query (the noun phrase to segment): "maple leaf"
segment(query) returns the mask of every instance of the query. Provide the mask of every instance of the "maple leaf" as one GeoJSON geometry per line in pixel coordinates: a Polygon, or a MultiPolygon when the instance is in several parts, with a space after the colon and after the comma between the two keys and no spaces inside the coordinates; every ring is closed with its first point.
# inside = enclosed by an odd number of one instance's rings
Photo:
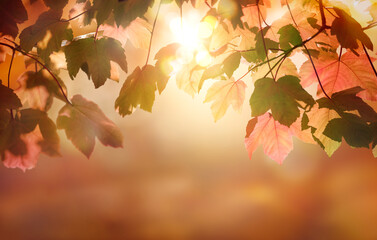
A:
{"type": "Polygon", "coordinates": [[[0,110],[1,108],[12,109],[16,109],[22,106],[21,102],[17,95],[14,93],[13,89],[11,89],[3,85],[2,84],[1,79],[0,81],[0,110]]]}
{"type": "Polygon", "coordinates": [[[312,108],[307,114],[309,120],[308,125],[314,128],[313,137],[325,151],[330,157],[338,148],[341,144],[341,142],[333,140],[324,134],[324,131],[329,121],[339,117],[339,115],[336,111],[326,108],[319,108],[317,104],[312,107],[312,108]]]}
{"type": "Polygon", "coordinates": [[[338,40],[342,47],[348,48],[357,55],[359,54],[355,51],[359,46],[356,40],[358,40],[371,50],[373,50],[373,45],[369,37],[364,32],[360,24],[342,9],[335,7],[334,6],[334,10],[338,16],[333,22],[331,28],[331,34],[336,36],[338,40]]]}
{"type": "Polygon", "coordinates": [[[120,131],[111,120],[107,118],[97,104],[86,99],[80,95],[76,95],[71,98],[72,105],[67,103],[59,112],[57,120],[57,128],[65,130],[67,138],[72,141],[75,147],[81,151],[87,158],[89,158],[95,146],[95,136],[104,146],[118,147],[122,147],[123,143],[123,137],[120,131]]]}
{"type": "Polygon", "coordinates": [[[33,109],[24,109],[19,111],[14,118],[8,118],[7,125],[0,129],[0,153],[2,157],[4,165],[12,168],[16,167],[20,168],[24,171],[34,167],[37,161],[39,155],[42,151],[51,156],[59,155],[59,139],[57,134],[55,125],[45,112],[33,109]]]}
{"type": "Polygon", "coordinates": [[[265,113],[264,115],[254,118],[249,122],[247,132],[248,133],[245,139],[245,145],[249,155],[250,160],[253,153],[260,144],[264,146],[263,147],[264,153],[277,162],[281,164],[286,157],[293,148],[292,136],[288,127],[279,123],[280,122],[275,121],[271,114],[265,113]]]}
{"type": "Polygon", "coordinates": [[[291,24],[289,24],[279,29],[278,34],[280,34],[279,42],[282,49],[284,50],[288,50],[293,47],[302,43],[302,39],[300,35],[300,32],[291,24]]]}
{"type": "Polygon", "coordinates": [[[86,66],[88,76],[91,76],[95,87],[97,88],[103,85],[111,75],[110,69],[111,71],[110,61],[114,61],[127,73],[127,63],[125,54],[120,42],[112,38],[103,38],[96,40],[92,38],[88,38],[84,39],[81,39],[74,41],[65,47],[65,51],[67,66],[71,79],[76,76],[82,66],[86,66]]]}
{"type": "Polygon", "coordinates": [[[8,150],[5,150],[2,156],[3,163],[5,167],[10,168],[20,168],[24,172],[29,169],[35,168],[39,156],[41,152],[41,148],[38,143],[42,138],[41,133],[37,130],[30,133],[21,135],[17,144],[24,144],[25,149],[25,153],[21,154],[12,152],[8,150]]]}
{"type": "MultiPolygon", "coordinates": [[[[29,71],[22,74],[17,80],[20,86],[16,90],[17,95],[21,98],[24,104],[28,102],[29,106],[41,110],[48,110],[51,106],[54,97],[55,97],[65,102],[65,98],[56,82],[46,70],[41,70],[37,72],[29,71]]],[[[66,87],[63,81],[58,77],[56,77],[63,89],[66,95],[66,87]]]]}
{"type": "Polygon", "coordinates": [[[320,108],[325,108],[332,109],[336,111],[340,114],[346,112],[357,111],[359,115],[364,121],[369,122],[377,122],[377,113],[373,110],[374,109],[356,95],[365,90],[360,87],[355,87],[338,92],[334,93],[331,98],[331,100],[327,98],[322,98],[317,100],[320,108]]]}
{"type": "Polygon", "coordinates": [[[120,25],[124,27],[126,27],[134,20],[139,17],[142,18],[147,11],[150,5],[151,6],[154,2],[154,0],[146,0],[142,1],[138,0],[129,0],[127,1],[117,1],[118,3],[114,9],[113,12],[115,21],[118,26],[120,25]]]}
{"type": "Polygon", "coordinates": [[[373,135],[371,129],[367,123],[362,119],[358,116],[353,114],[347,113],[342,113],[340,118],[336,118],[329,121],[323,133],[325,135],[336,141],[341,142],[342,136],[348,144],[353,147],[362,147],[369,148],[369,144],[371,143],[373,135]]]}
{"type": "Polygon", "coordinates": [[[180,44],[176,43],[171,43],[164,47],[159,50],[156,54],[154,59],[158,61],[156,63],[155,65],[157,70],[158,68],[157,74],[159,74],[156,81],[157,83],[157,87],[159,91],[160,95],[165,88],[169,79],[169,74],[173,71],[173,67],[169,64],[176,59],[176,55],[177,51],[181,46],[180,44]]]}
{"type": "Polygon", "coordinates": [[[256,81],[254,91],[250,99],[250,104],[252,112],[252,116],[260,116],[270,109],[274,118],[282,124],[288,126],[290,126],[300,115],[299,109],[300,105],[298,101],[302,101],[311,107],[315,102],[311,95],[304,90],[300,85],[300,81],[296,76],[287,75],[280,78],[275,82],[272,78],[263,78],[256,81]]]}
{"type": "Polygon", "coordinates": [[[49,57],[52,52],[61,50],[61,44],[63,40],[72,40],[73,36],[72,29],[67,28],[69,24],[68,22],[61,22],[60,18],[62,14],[62,11],[54,10],[53,9],[48,11],[41,14],[35,24],[24,29],[19,36],[20,40],[20,46],[27,52],[31,51],[34,46],[37,45],[39,55],[45,62],[49,62],[49,57]]]}
{"type": "MultiPolygon", "coordinates": [[[[370,64],[366,55],[361,53],[359,57],[350,52],[345,53],[341,56],[340,61],[336,54],[328,54],[321,52],[319,59],[313,59],[316,69],[325,91],[330,97],[333,93],[358,86],[366,90],[359,93],[358,96],[366,100],[377,100],[377,79],[370,64]]],[[[311,62],[308,60],[300,68],[301,83],[304,88],[318,81],[311,62]]],[[[324,94],[318,85],[317,97],[318,96],[323,98],[324,94]]],[[[375,62],[375,59],[371,60],[375,62]]]]}
{"type": "Polygon", "coordinates": [[[115,107],[119,112],[120,115],[124,116],[132,113],[134,108],[138,106],[143,110],[151,112],[153,104],[155,99],[156,83],[157,78],[161,75],[155,67],[151,65],[147,65],[142,68],[136,67],[132,74],[128,76],[120,91],[119,95],[115,102],[115,107]]]}
{"type": "Polygon", "coordinates": [[[0,2],[0,36],[5,35],[9,35],[13,37],[14,38],[16,38],[18,34],[18,28],[17,24],[22,23],[28,19],[28,16],[25,8],[21,0],[4,0],[0,2]]]}
{"type": "Polygon", "coordinates": [[[238,25],[240,28],[244,28],[242,23],[241,18],[243,15],[242,8],[239,2],[240,1],[232,0],[220,0],[218,4],[218,11],[219,15],[226,19],[227,19],[232,22],[233,29],[236,29],[238,25]]]}
{"type": "Polygon", "coordinates": [[[149,41],[151,33],[152,28],[150,24],[145,20],[141,18],[136,18],[125,28],[121,26],[117,27],[114,23],[114,25],[103,24],[105,25],[100,26],[99,31],[103,31],[103,36],[111,37],[121,42],[124,47],[128,39],[134,47],[138,48],[147,49],[149,46],[149,41]]]}
{"type": "Polygon", "coordinates": [[[219,81],[215,83],[208,89],[207,94],[205,98],[204,103],[209,102],[213,102],[211,106],[212,113],[215,120],[216,121],[223,117],[227,110],[230,105],[237,111],[241,111],[242,105],[244,101],[246,84],[241,80],[236,81],[233,77],[225,81],[219,81]]]}
{"type": "Polygon", "coordinates": [[[199,88],[204,70],[200,69],[197,69],[197,65],[194,59],[193,61],[187,64],[183,65],[179,72],[176,73],[175,77],[178,88],[184,91],[193,97],[194,97],[195,94],[199,92],[199,88]]]}

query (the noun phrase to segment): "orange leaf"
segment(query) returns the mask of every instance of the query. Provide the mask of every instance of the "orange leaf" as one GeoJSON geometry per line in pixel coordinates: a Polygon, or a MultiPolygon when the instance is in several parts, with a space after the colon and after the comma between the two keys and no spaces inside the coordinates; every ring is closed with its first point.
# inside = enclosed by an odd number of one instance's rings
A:
{"type": "Polygon", "coordinates": [[[264,153],[277,162],[281,164],[286,157],[293,148],[293,144],[292,137],[290,130],[287,126],[281,124],[273,119],[272,115],[270,113],[266,113],[258,118],[257,122],[253,130],[249,136],[245,138],[245,145],[247,150],[249,154],[249,158],[251,158],[253,153],[260,144],[263,144],[264,153]]]}

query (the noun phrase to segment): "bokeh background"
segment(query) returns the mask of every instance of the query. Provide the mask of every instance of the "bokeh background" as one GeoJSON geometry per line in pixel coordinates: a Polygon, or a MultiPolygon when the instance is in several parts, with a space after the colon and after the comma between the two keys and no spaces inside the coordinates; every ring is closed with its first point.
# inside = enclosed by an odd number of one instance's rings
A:
{"type": "MultiPolygon", "coordinates": [[[[126,75],[121,76],[120,84],[109,80],[101,89],[95,89],[82,73],[72,82],[66,73],[63,69],[61,76],[69,87],[70,96],[79,93],[99,104],[104,111],[121,129],[124,135],[124,149],[105,148],[98,141],[92,157],[88,160],[66,140],[64,132],[59,133],[62,139],[61,158],[41,157],[36,168],[25,173],[18,169],[8,169],[0,166],[0,239],[29,239],[33,240],[54,239],[110,239],[173,240],[272,239],[309,240],[313,239],[372,240],[377,239],[377,162],[368,149],[352,149],[345,144],[330,158],[317,146],[306,144],[295,139],[294,150],[281,166],[264,155],[262,149],[258,149],[250,161],[244,146],[245,127],[250,117],[250,111],[246,99],[243,111],[239,114],[230,109],[224,118],[215,123],[210,113],[210,104],[203,104],[205,90],[194,98],[177,89],[175,82],[171,80],[163,94],[156,97],[153,114],[138,110],[133,115],[122,118],[114,111],[113,104],[126,75]]],[[[130,70],[145,61],[146,51],[135,49],[128,43],[126,48],[130,70]]],[[[157,36],[165,36],[167,29],[166,22],[162,19],[157,24],[157,36]]],[[[55,119],[62,104],[56,101],[50,115],[55,119]]],[[[159,47],[167,42],[162,37],[156,37],[154,44],[159,47]]],[[[252,81],[246,78],[247,96],[251,94],[252,81]]],[[[237,73],[242,75],[247,66],[243,66],[237,73]]],[[[211,85],[207,82],[204,89],[211,85]]]]}

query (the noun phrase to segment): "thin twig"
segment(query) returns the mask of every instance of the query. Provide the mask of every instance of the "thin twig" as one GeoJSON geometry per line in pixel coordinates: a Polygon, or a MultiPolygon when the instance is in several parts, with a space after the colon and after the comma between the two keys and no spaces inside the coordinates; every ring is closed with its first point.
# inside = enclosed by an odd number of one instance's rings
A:
{"type": "Polygon", "coordinates": [[[364,51],[373,70],[376,76],[377,76],[377,72],[375,68],[368,52],[367,53],[367,49],[366,49],[364,44],[362,44],[364,51]]]}
{"type": "Polygon", "coordinates": [[[87,10],[69,19],[60,19],[60,22],[68,22],[73,20],[88,12],[90,10],[87,10]]]}
{"type": "Polygon", "coordinates": [[[148,52],[145,65],[149,64],[148,63],[149,58],[151,50],[152,42],[155,28],[156,24],[160,9],[162,2],[162,0],[161,0],[158,6],[158,8],[156,13],[156,17],[155,17],[152,29],[150,40],[148,51],[148,52]]]}
{"type": "Polygon", "coordinates": [[[26,56],[32,59],[42,66],[45,70],[46,69],[55,81],[59,88],[61,92],[67,103],[72,104],[68,99],[61,85],[58,80],[55,76],[46,65],[45,65],[41,62],[35,57],[25,52],[18,47],[14,47],[8,44],[0,42],[0,45],[2,45],[10,48],[15,51],[17,51],[26,56]]]}
{"type": "Polygon", "coordinates": [[[266,56],[267,61],[271,74],[272,78],[276,81],[276,80],[272,72],[272,71],[269,58],[268,56],[268,52],[264,37],[263,30],[261,22],[261,15],[259,7],[259,5],[257,5],[258,13],[259,23],[260,31],[261,35],[264,48],[266,56]]]}
{"type": "MultiPolygon", "coordinates": [[[[12,51],[12,54],[10,64],[8,71],[8,78],[7,76],[8,80],[7,78],[8,81],[7,86],[8,84],[8,88],[10,88],[10,80],[11,70],[13,63],[15,52],[14,48],[12,51]]],[[[12,119],[14,118],[13,113],[13,109],[10,109],[10,114],[12,119]]]]}

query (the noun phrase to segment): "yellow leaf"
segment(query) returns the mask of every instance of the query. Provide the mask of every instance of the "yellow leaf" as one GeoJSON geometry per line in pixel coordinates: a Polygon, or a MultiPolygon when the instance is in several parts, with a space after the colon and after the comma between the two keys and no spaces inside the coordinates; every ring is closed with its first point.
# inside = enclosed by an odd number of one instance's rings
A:
{"type": "Polygon", "coordinates": [[[212,113],[215,120],[216,121],[223,117],[227,110],[230,105],[232,105],[233,109],[239,111],[241,110],[244,101],[246,84],[242,80],[235,81],[233,77],[228,80],[224,81],[219,81],[213,84],[208,91],[204,102],[213,102],[211,106],[212,113]]]}

